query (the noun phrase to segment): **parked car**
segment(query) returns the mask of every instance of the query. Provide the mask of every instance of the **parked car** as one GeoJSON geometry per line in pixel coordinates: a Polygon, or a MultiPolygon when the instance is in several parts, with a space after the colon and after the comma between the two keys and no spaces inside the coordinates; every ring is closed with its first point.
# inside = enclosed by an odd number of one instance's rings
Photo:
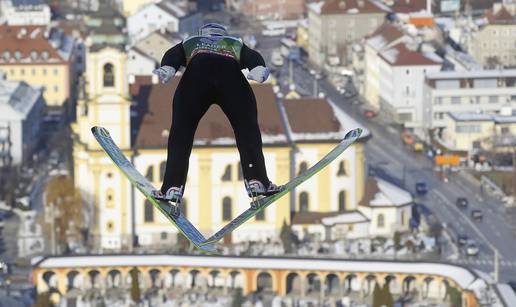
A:
{"type": "Polygon", "coordinates": [[[466,235],[459,235],[457,239],[457,242],[459,246],[465,246],[468,242],[468,236],[466,235]]]}
{"type": "Polygon", "coordinates": [[[471,242],[467,245],[466,250],[466,255],[469,256],[477,256],[479,252],[479,248],[478,247],[474,242],[471,242]]]}
{"type": "Polygon", "coordinates": [[[362,114],[363,114],[364,118],[372,118],[376,116],[377,114],[374,110],[366,109],[365,109],[362,114]]]}
{"type": "Polygon", "coordinates": [[[468,207],[468,199],[464,197],[459,197],[456,199],[456,203],[457,207],[462,208],[463,208],[463,209],[468,207]]]}
{"type": "Polygon", "coordinates": [[[428,191],[427,186],[425,182],[417,182],[415,186],[416,193],[419,195],[425,195],[428,191]]]}
{"type": "Polygon", "coordinates": [[[483,214],[482,211],[477,209],[478,210],[472,210],[471,213],[471,218],[476,221],[479,222],[481,222],[483,218],[483,214]]]}

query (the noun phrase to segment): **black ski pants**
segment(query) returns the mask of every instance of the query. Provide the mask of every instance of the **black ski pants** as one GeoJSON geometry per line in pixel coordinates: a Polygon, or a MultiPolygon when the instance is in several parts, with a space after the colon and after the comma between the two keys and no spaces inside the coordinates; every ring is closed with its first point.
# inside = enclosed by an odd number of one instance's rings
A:
{"type": "Polygon", "coordinates": [[[172,122],[168,142],[168,154],[164,179],[161,189],[162,193],[172,186],[180,187],[186,183],[190,155],[196,130],[199,122],[205,113],[212,104],[218,104],[227,117],[234,131],[244,177],[246,180],[257,179],[266,185],[270,182],[267,176],[262,147],[262,140],[257,118],[257,108],[255,96],[248,82],[241,72],[239,65],[235,60],[218,55],[206,54],[198,54],[189,63],[176,90],[173,100],[173,111],[172,122]]]}

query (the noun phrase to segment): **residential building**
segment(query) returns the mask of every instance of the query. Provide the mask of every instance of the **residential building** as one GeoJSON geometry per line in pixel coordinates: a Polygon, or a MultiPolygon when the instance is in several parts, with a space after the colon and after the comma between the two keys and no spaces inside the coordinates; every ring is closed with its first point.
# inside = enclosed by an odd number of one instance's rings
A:
{"type": "Polygon", "coordinates": [[[32,158],[32,154],[39,144],[41,133],[41,126],[45,104],[42,88],[30,85],[23,81],[11,81],[0,79],[0,126],[5,133],[0,133],[0,138],[6,138],[9,143],[9,152],[2,152],[2,155],[9,155],[10,162],[18,165],[32,158]]]}
{"type": "Polygon", "coordinates": [[[182,35],[189,35],[197,33],[198,29],[202,24],[202,17],[200,12],[195,11],[191,11],[189,7],[180,6],[176,3],[169,0],[162,0],[161,2],[148,4],[127,18],[127,28],[130,41],[134,42],[142,38],[157,30],[165,29],[171,32],[177,32],[182,35]]]}
{"type": "Polygon", "coordinates": [[[8,26],[19,26],[24,25],[29,26],[42,25],[47,26],[50,24],[51,16],[51,11],[49,5],[40,0],[5,0],[0,2],[0,24],[3,19],[8,26]]]}
{"type": "Polygon", "coordinates": [[[452,150],[468,152],[469,153],[484,149],[492,149],[494,145],[498,150],[502,150],[504,146],[508,150],[512,150],[516,142],[516,116],[512,115],[512,109],[508,109],[507,115],[496,114],[451,112],[446,114],[446,126],[443,131],[441,140],[445,146],[452,150]]]}
{"type": "Polygon", "coordinates": [[[178,34],[169,32],[163,29],[150,33],[149,35],[134,43],[128,51],[127,73],[133,76],[152,75],[152,71],[156,68],[160,66],[161,60],[166,51],[173,46],[182,41],[178,34]]]}
{"type": "Polygon", "coordinates": [[[160,1],[158,0],[121,0],[121,8],[122,14],[126,17],[128,17],[135,14],[141,9],[145,6],[151,3],[156,3],[160,1]]]}
{"type": "Polygon", "coordinates": [[[40,86],[44,88],[43,95],[48,106],[55,107],[62,107],[64,103],[75,96],[72,87],[76,79],[76,69],[75,65],[77,41],[72,37],[65,35],[63,31],[57,28],[50,28],[39,26],[0,26],[0,70],[4,71],[6,79],[16,81],[24,81],[33,86],[40,86]]]}
{"type": "Polygon", "coordinates": [[[86,42],[89,48],[100,48],[107,45],[122,47],[126,45],[128,40],[126,30],[126,21],[123,15],[111,5],[110,1],[104,1],[99,3],[99,9],[90,13],[83,17],[83,21],[87,28],[86,38],[86,42]]]}
{"type": "Polygon", "coordinates": [[[442,64],[442,59],[434,53],[432,49],[426,50],[422,46],[421,51],[417,51],[415,46],[399,43],[378,53],[379,55],[379,85],[380,109],[389,116],[396,122],[404,125],[404,127],[423,137],[425,132],[423,124],[423,119],[425,107],[423,96],[423,91],[425,76],[429,73],[440,71],[442,64]]]}
{"type": "Polygon", "coordinates": [[[475,59],[485,67],[492,69],[500,67],[514,67],[516,64],[516,18],[508,12],[506,8],[502,6],[496,6],[485,14],[485,23],[481,25],[477,33],[473,34],[469,51],[475,59]]]}
{"type": "Polygon", "coordinates": [[[505,108],[512,108],[516,102],[516,69],[506,69],[504,70],[486,70],[464,71],[443,71],[430,73],[426,75],[423,98],[425,107],[424,112],[423,126],[429,129],[439,128],[437,129],[445,128],[447,124],[446,114],[452,112],[497,114],[505,108]]]}
{"type": "Polygon", "coordinates": [[[327,0],[308,4],[308,29],[309,45],[308,52],[310,61],[319,66],[329,63],[340,65],[346,64],[351,61],[351,53],[350,49],[353,42],[357,41],[374,31],[383,23],[386,13],[389,12],[389,8],[377,2],[366,0],[352,0],[348,1],[336,0],[327,0]]]}
{"type": "MultiPolygon", "coordinates": [[[[363,55],[364,62],[363,66],[364,78],[364,89],[361,94],[366,98],[367,103],[377,109],[380,109],[379,95],[380,81],[379,69],[380,65],[380,59],[379,52],[396,44],[403,41],[407,41],[410,39],[396,26],[389,23],[384,23],[365,40],[363,51],[364,57],[363,55]]],[[[359,68],[361,61],[357,60],[354,65],[359,68]]],[[[361,47],[354,54],[358,56],[362,51],[361,47]]]]}
{"type": "Polygon", "coordinates": [[[281,20],[286,19],[294,19],[302,17],[305,11],[305,0],[287,0],[283,1],[273,0],[266,0],[262,1],[246,1],[243,6],[242,11],[245,15],[254,17],[260,20],[266,20],[277,19],[281,20]]]}

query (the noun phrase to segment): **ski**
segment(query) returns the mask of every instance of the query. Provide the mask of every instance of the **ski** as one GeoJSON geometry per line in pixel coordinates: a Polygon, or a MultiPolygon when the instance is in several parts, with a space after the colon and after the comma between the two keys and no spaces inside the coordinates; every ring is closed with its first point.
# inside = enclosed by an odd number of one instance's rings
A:
{"type": "Polygon", "coordinates": [[[167,217],[170,222],[198,249],[202,252],[208,254],[213,254],[217,252],[214,244],[202,244],[206,239],[198,230],[195,226],[194,227],[179,209],[179,214],[172,214],[175,209],[173,205],[167,202],[158,200],[152,197],[150,192],[154,190],[153,185],[142,175],[138,172],[132,164],[123,154],[119,148],[114,142],[106,128],[94,126],[91,130],[94,136],[103,149],[119,169],[126,177],[152,204],[156,208],[167,217]]]}
{"type": "Polygon", "coordinates": [[[356,128],[348,132],[340,143],[318,162],[310,168],[286,184],[281,192],[275,194],[261,199],[257,201],[256,209],[250,208],[246,210],[201,244],[203,246],[213,244],[219,241],[228,233],[234,230],[259,212],[267,207],[305,181],[317,173],[338,157],[343,152],[360,137],[362,130],[361,128],[356,128]]]}

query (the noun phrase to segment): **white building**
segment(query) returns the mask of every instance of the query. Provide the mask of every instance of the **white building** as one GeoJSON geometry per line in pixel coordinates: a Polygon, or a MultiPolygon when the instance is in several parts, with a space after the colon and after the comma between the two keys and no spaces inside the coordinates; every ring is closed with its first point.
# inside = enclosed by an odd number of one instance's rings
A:
{"type": "Polygon", "coordinates": [[[364,45],[364,72],[365,78],[363,94],[369,104],[378,109],[380,108],[379,101],[379,76],[379,68],[380,58],[378,53],[400,42],[408,40],[408,37],[404,35],[402,31],[392,24],[385,23],[373,33],[367,39],[364,45]]]}
{"type": "Polygon", "coordinates": [[[40,135],[40,126],[42,119],[45,103],[42,93],[42,89],[38,87],[33,87],[24,82],[0,80],[0,127],[4,128],[0,137],[8,140],[10,145],[8,154],[13,164],[20,164],[31,155],[33,151],[38,144],[40,135]]]}
{"type": "Polygon", "coordinates": [[[127,74],[135,76],[152,75],[152,71],[156,68],[160,66],[161,60],[167,50],[181,41],[178,35],[164,30],[161,30],[153,32],[147,36],[139,40],[132,45],[128,51],[127,74]]]}
{"type": "Polygon", "coordinates": [[[51,11],[49,6],[41,0],[5,0],[0,2],[0,9],[1,17],[0,21],[5,21],[9,25],[49,25],[51,18],[51,11]]]}
{"type": "Polygon", "coordinates": [[[429,52],[412,50],[404,43],[399,43],[389,48],[385,49],[379,53],[379,84],[380,108],[390,114],[395,121],[402,124],[407,128],[412,130],[416,133],[422,135],[424,106],[423,101],[423,87],[426,73],[437,72],[441,69],[442,59],[430,50],[429,52]]]}
{"type": "Polygon", "coordinates": [[[201,17],[199,13],[195,13],[188,11],[188,8],[184,8],[177,5],[177,4],[167,0],[164,0],[158,3],[151,3],[143,7],[134,14],[127,18],[127,28],[130,41],[134,42],[144,37],[157,30],[164,29],[173,32],[178,32],[182,34],[194,34],[201,25],[201,17]]]}
{"type": "Polygon", "coordinates": [[[423,97],[426,108],[425,107],[424,126],[427,128],[442,128],[446,127],[446,113],[453,112],[486,113],[497,114],[503,109],[516,107],[516,69],[506,69],[504,70],[486,70],[464,71],[443,71],[431,73],[426,76],[423,97]]]}

